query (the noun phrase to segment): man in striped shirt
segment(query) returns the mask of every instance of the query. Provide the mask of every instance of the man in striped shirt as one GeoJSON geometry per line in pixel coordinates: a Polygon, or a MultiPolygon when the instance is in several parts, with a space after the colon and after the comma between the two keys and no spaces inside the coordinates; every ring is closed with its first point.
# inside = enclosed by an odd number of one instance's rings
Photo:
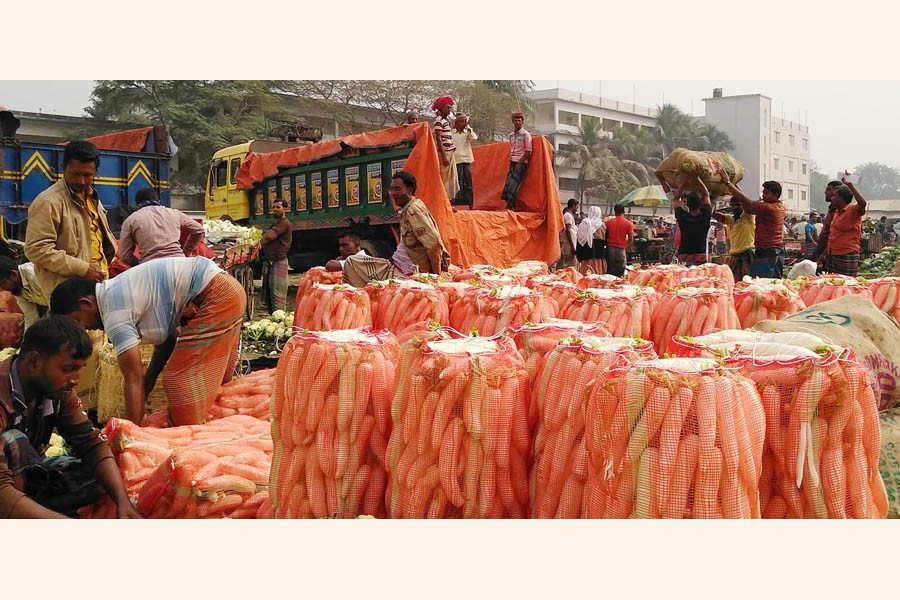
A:
{"type": "Polygon", "coordinates": [[[452,128],[448,117],[454,104],[453,99],[449,96],[442,96],[433,102],[432,109],[435,113],[435,118],[433,128],[433,134],[441,164],[441,177],[449,200],[453,201],[459,191],[459,183],[456,165],[456,148],[452,134],[452,128]]]}

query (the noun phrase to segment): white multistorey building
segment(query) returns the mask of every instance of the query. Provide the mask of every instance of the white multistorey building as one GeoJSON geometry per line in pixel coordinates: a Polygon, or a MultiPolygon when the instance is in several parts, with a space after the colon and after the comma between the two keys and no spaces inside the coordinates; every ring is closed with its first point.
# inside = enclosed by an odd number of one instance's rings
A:
{"type": "Polygon", "coordinates": [[[811,192],[809,188],[811,168],[809,127],[772,115],[772,99],[760,94],[729,96],[722,96],[722,90],[717,88],[713,93],[713,97],[705,99],[705,121],[726,133],[734,144],[734,156],[744,165],[745,174],[740,186],[745,193],[753,199],[760,196],[762,182],[769,180],[779,181],[782,186],[782,199],[789,213],[809,213],[811,192]]]}
{"type": "MultiPolygon", "coordinates": [[[[656,109],[632,104],[585,93],[559,89],[537,90],[528,94],[533,103],[535,119],[532,132],[547,137],[553,144],[556,155],[556,172],[561,201],[565,205],[569,198],[575,197],[577,169],[561,165],[560,152],[571,148],[578,136],[580,126],[585,117],[591,117],[600,120],[604,131],[609,132],[619,125],[636,130],[643,127],[655,127],[655,119],[656,109]]],[[[587,212],[586,207],[582,207],[583,212],[587,212]]],[[[591,204],[589,198],[585,204],[591,204]]]]}

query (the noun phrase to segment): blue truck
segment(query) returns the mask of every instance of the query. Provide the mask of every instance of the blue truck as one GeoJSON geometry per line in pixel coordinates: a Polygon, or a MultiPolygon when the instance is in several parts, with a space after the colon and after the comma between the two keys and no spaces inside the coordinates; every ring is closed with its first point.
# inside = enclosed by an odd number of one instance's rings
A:
{"type": "MultiPolygon", "coordinates": [[[[102,204],[108,211],[122,205],[134,205],[134,198],[139,189],[150,187],[158,191],[161,204],[170,206],[169,177],[171,139],[165,126],[151,126],[89,138],[100,149],[101,159],[94,185],[102,204]]],[[[20,122],[9,110],[0,110],[0,216],[3,222],[2,235],[7,240],[23,240],[28,216],[28,207],[35,197],[62,177],[63,144],[59,145],[21,141],[15,136],[20,122]]]]}

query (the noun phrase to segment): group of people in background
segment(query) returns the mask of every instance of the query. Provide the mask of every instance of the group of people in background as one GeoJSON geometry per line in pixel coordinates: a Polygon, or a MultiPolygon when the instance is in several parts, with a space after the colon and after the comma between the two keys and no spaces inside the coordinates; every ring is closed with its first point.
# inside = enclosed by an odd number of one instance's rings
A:
{"type": "Polygon", "coordinates": [[[560,241],[561,253],[560,258],[555,264],[555,268],[577,267],[583,273],[611,274],[620,277],[624,275],[627,263],[627,248],[634,241],[635,231],[634,225],[625,215],[625,207],[620,204],[614,205],[614,217],[603,220],[601,207],[591,205],[588,215],[576,222],[579,204],[575,198],[569,200],[563,212],[564,228],[560,233],[560,241]]]}

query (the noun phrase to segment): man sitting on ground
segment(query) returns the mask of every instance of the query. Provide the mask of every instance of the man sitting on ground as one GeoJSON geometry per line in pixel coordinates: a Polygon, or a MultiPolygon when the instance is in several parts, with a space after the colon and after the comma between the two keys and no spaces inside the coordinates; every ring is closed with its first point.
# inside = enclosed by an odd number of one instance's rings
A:
{"type": "Polygon", "coordinates": [[[339,239],[339,248],[340,256],[333,260],[328,261],[325,266],[326,270],[332,272],[342,271],[346,259],[351,256],[367,256],[366,252],[360,248],[361,239],[355,232],[349,232],[342,235],[339,239]]]}

